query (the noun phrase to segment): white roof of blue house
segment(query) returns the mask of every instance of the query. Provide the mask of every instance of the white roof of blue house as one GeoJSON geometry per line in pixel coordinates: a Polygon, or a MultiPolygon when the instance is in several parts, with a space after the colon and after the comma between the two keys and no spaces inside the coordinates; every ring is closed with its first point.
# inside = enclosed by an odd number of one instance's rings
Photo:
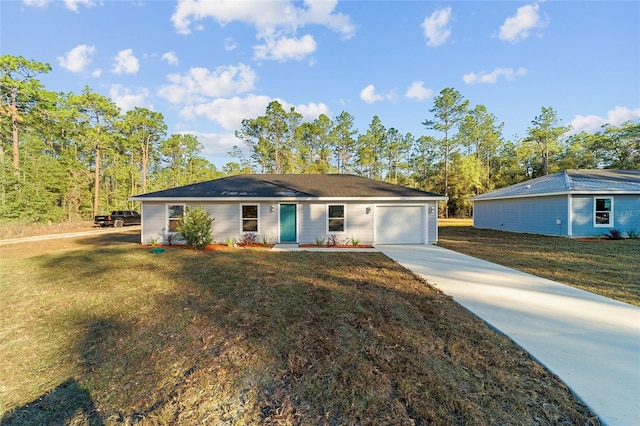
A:
{"type": "Polygon", "coordinates": [[[553,195],[574,194],[640,194],[640,170],[623,170],[596,169],[592,170],[568,170],[529,180],[470,198],[473,201],[479,201],[509,198],[537,197],[553,195]]]}

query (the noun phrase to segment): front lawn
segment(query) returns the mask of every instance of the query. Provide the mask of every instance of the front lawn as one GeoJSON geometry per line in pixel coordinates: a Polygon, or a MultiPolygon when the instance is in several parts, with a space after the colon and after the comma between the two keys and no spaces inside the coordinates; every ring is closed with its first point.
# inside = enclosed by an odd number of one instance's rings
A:
{"type": "Polygon", "coordinates": [[[451,300],[380,253],[271,252],[263,249],[220,250],[201,253],[174,247],[156,256],[138,245],[136,231],[119,234],[0,246],[0,269],[2,273],[0,327],[0,424],[59,424],[383,424],[387,425],[422,424],[597,424],[597,419],[569,393],[567,387],[506,338],[496,333],[451,300]]]}
{"type": "Polygon", "coordinates": [[[438,245],[453,250],[592,292],[628,303],[640,306],[640,240],[585,240],[480,229],[473,228],[471,220],[440,219],[438,245]]]}

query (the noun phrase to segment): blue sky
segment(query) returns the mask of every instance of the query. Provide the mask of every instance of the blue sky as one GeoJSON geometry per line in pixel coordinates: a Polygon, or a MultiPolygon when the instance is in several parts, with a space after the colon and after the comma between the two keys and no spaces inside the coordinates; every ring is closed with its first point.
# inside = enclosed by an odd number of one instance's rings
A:
{"type": "Polygon", "coordinates": [[[124,111],[139,105],[162,113],[171,133],[194,133],[204,145],[206,157],[219,166],[231,160],[226,154],[234,144],[243,145],[232,136],[242,119],[263,115],[268,103],[277,98],[286,108],[293,106],[310,121],[323,112],[332,118],[346,110],[355,117],[357,129],[364,134],[374,115],[379,115],[384,126],[417,136],[429,134],[420,123],[429,117],[434,98],[444,87],[454,87],[474,105],[483,103],[504,125],[504,137],[510,141],[523,136],[542,106],[553,106],[563,124],[572,126],[575,131],[595,131],[604,123],[616,124],[640,118],[640,1],[459,2],[404,1],[198,1],[1,0],[0,5],[0,52],[52,64],[53,71],[40,79],[49,90],[79,93],[85,86],[114,100],[124,111]]]}

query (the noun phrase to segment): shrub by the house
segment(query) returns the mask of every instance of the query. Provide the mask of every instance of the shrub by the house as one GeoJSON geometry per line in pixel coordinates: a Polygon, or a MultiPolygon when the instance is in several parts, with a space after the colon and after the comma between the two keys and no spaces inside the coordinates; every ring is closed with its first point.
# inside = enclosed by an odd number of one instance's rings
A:
{"type": "Polygon", "coordinates": [[[209,213],[201,206],[191,208],[187,206],[185,216],[182,223],[178,228],[178,233],[184,240],[187,245],[199,250],[203,249],[213,241],[212,224],[214,218],[210,218],[209,213]]]}

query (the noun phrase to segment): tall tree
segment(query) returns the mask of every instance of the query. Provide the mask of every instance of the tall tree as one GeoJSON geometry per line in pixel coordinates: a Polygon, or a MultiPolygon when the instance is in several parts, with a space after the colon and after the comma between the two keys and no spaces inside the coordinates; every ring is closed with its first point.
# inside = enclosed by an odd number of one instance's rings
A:
{"type": "Polygon", "coordinates": [[[22,57],[7,55],[0,55],[0,115],[7,117],[11,122],[13,153],[13,167],[18,170],[20,164],[19,155],[19,123],[23,121],[24,116],[38,99],[39,93],[43,88],[42,84],[35,77],[39,75],[51,71],[51,66],[46,63],[28,60],[22,57]]]}
{"type": "Polygon", "coordinates": [[[286,130],[284,139],[280,150],[282,154],[281,167],[281,172],[288,173],[297,173],[297,158],[302,147],[298,144],[300,142],[297,138],[299,128],[302,122],[303,116],[295,110],[295,107],[291,107],[285,116],[286,124],[286,130]]]}
{"type": "Polygon", "coordinates": [[[530,143],[535,143],[542,158],[542,169],[544,175],[548,175],[550,168],[550,158],[561,151],[561,138],[569,129],[569,127],[561,126],[555,110],[551,107],[546,107],[542,106],[540,115],[536,116],[532,122],[533,126],[527,129],[528,136],[525,140],[530,143]]]}
{"type": "Polygon", "coordinates": [[[280,103],[276,99],[275,101],[270,102],[266,109],[266,115],[267,133],[272,143],[274,151],[274,173],[281,173],[281,151],[283,142],[285,142],[288,134],[288,115],[280,103]]]}
{"type": "Polygon", "coordinates": [[[76,106],[80,115],[79,120],[82,124],[85,133],[92,144],[94,153],[94,190],[93,213],[94,217],[98,213],[100,197],[100,166],[102,150],[107,148],[110,142],[113,142],[114,137],[112,133],[116,122],[119,116],[119,109],[113,101],[92,91],[89,87],[85,87],[81,95],[73,96],[72,101],[76,106]]]}
{"type": "Polygon", "coordinates": [[[373,118],[365,134],[358,137],[357,144],[357,164],[359,168],[359,173],[373,179],[382,179],[382,165],[381,161],[386,140],[386,130],[377,114],[373,118]]]}
{"type": "Polygon", "coordinates": [[[164,137],[167,129],[164,119],[161,113],[151,111],[145,108],[136,107],[135,109],[127,112],[122,123],[123,132],[126,139],[133,144],[131,155],[132,159],[135,158],[134,152],[139,152],[142,192],[147,192],[147,175],[150,158],[157,150],[157,146],[164,137]]]}
{"type": "Polygon", "coordinates": [[[407,155],[413,144],[415,139],[411,133],[403,135],[395,128],[391,128],[387,130],[386,139],[386,144],[383,151],[387,161],[387,176],[386,180],[395,184],[398,184],[399,173],[407,166],[407,155]]]}
{"type": "Polygon", "coordinates": [[[318,130],[318,137],[315,161],[316,164],[315,171],[319,173],[329,173],[331,169],[331,163],[330,165],[331,155],[330,135],[333,128],[333,123],[328,116],[324,114],[320,114],[318,118],[314,120],[314,124],[318,130]]]}
{"type": "Polygon", "coordinates": [[[619,126],[604,125],[602,130],[596,137],[593,145],[600,159],[601,164],[609,168],[628,169],[640,169],[640,123],[627,122],[619,126]]]}
{"type": "Polygon", "coordinates": [[[346,111],[342,111],[340,115],[336,119],[330,136],[331,144],[333,148],[334,155],[336,159],[338,171],[341,173],[350,173],[350,160],[356,144],[354,137],[357,133],[357,131],[353,129],[354,121],[354,117],[346,111]]]}
{"type": "Polygon", "coordinates": [[[190,184],[200,181],[216,178],[219,174],[215,166],[200,156],[203,149],[202,145],[195,136],[188,134],[173,134],[167,139],[160,142],[159,151],[161,153],[164,166],[160,171],[161,186],[166,187],[172,187],[190,184]]]}
{"type": "MultiPolygon", "coordinates": [[[[449,188],[449,166],[451,153],[456,149],[458,141],[455,137],[455,132],[459,124],[467,112],[469,103],[458,91],[452,88],[444,88],[434,100],[434,106],[428,111],[433,114],[433,119],[427,119],[422,124],[428,129],[443,133],[443,137],[439,140],[443,158],[444,172],[444,195],[448,196],[449,188]]],[[[445,210],[445,218],[449,215],[448,207],[445,210]]]]}
{"type": "MultiPolygon", "coordinates": [[[[252,169],[254,164],[257,165],[259,173],[269,173],[274,171],[274,147],[272,142],[269,137],[268,123],[266,117],[262,116],[255,119],[243,119],[241,129],[235,132],[235,136],[245,142],[249,150],[249,158],[252,163],[252,169]]],[[[237,153],[242,151],[233,151],[237,153]]]]}
{"type": "Polygon", "coordinates": [[[557,164],[561,170],[572,169],[593,169],[599,167],[599,160],[597,155],[598,151],[597,146],[599,135],[581,132],[572,135],[567,138],[565,142],[561,153],[558,155],[557,164]]]}
{"type": "Polygon", "coordinates": [[[459,127],[458,138],[461,144],[467,148],[467,155],[474,156],[484,171],[482,178],[483,187],[488,188],[491,186],[493,169],[492,163],[496,156],[499,148],[502,144],[502,135],[503,123],[498,124],[497,119],[493,114],[489,113],[484,105],[477,105],[472,109],[470,109],[461,122],[459,127]]]}
{"type": "Polygon", "coordinates": [[[443,192],[441,188],[437,187],[434,181],[437,177],[438,173],[438,169],[439,149],[438,142],[433,136],[421,136],[415,140],[413,147],[410,154],[409,162],[412,175],[412,179],[416,187],[420,189],[434,191],[443,192]]]}

